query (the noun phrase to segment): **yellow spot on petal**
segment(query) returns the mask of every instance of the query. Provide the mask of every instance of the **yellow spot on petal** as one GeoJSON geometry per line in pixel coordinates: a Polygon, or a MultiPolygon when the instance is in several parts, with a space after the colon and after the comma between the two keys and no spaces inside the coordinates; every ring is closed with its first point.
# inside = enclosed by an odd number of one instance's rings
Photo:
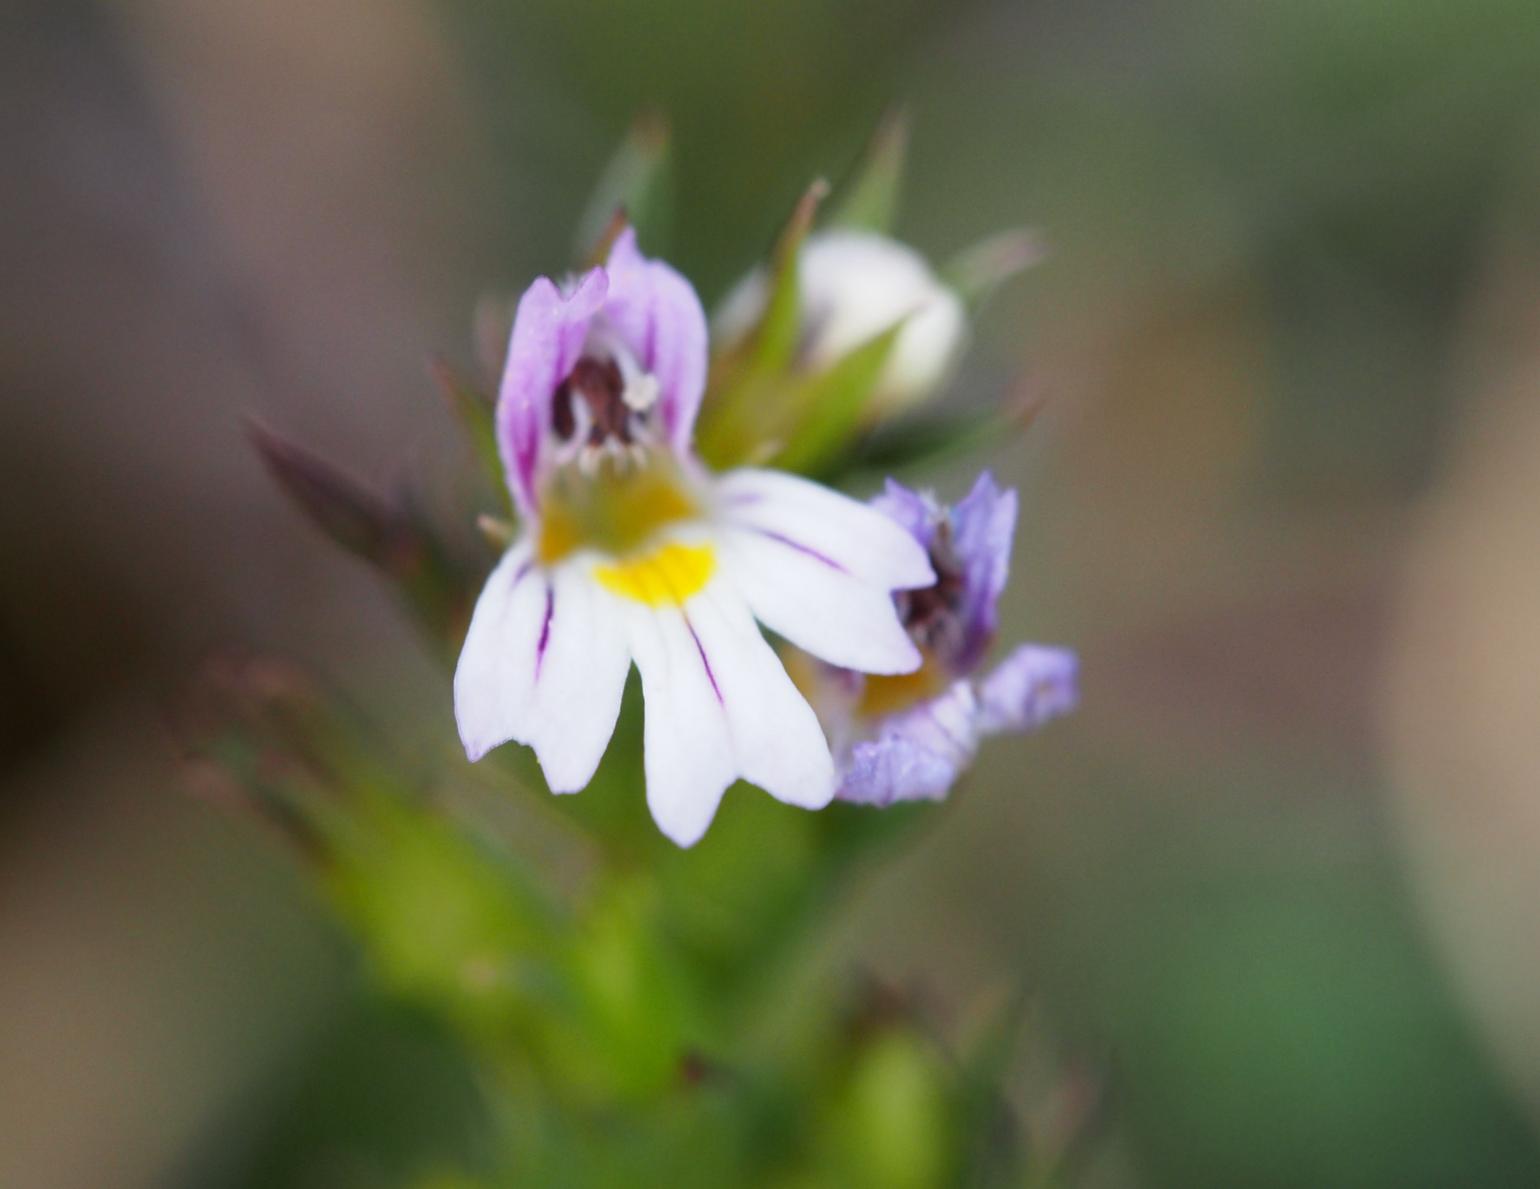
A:
{"type": "Polygon", "coordinates": [[[893,675],[870,675],[865,678],[862,697],[856,712],[863,717],[880,717],[899,712],[942,692],[948,683],[938,663],[927,657],[925,663],[913,673],[893,675]]]}
{"type": "Polygon", "coordinates": [[[688,545],[669,543],[650,553],[596,567],[595,574],[600,584],[614,593],[651,607],[680,605],[705,587],[714,573],[716,563],[713,549],[708,545],[688,545]]]}

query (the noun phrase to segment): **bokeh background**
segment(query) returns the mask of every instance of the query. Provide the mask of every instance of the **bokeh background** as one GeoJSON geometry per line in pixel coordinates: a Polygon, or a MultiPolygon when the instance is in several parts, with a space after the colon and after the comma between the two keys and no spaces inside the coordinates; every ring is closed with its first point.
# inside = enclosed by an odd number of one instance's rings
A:
{"type": "MultiPolygon", "coordinates": [[[[24,1187],[239,1186],[367,1179],[335,1136],[364,1136],[377,1157],[459,1142],[469,1081],[427,1033],[362,996],[346,946],[278,847],[186,793],[165,715],[209,653],[236,645],[298,658],[347,691],[408,747],[452,732],[447,683],[378,583],[311,533],[265,479],[240,429],[250,410],[375,479],[446,491],[467,460],[423,367],[435,349],[466,359],[476,296],[563,266],[592,179],[640,107],[665,111],[676,132],[675,259],[711,299],[754,261],[808,178],[845,171],[886,105],[907,102],[915,125],[902,235],[938,259],[1005,225],[1041,227],[1053,254],[988,308],[954,400],[1027,389],[1047,402],[1030,435],[989,460],[1024,493],[1007,631],[1082,650],[1084,708],[1037,738],[999,743],[924,839],[832,918],[838,958],[920,990],[940,1013],[1025,980],[1044,1045],[1106,1073],[1112,1097],[1086,1182],[1109,1185],[1518,1185],[1540,1180],[1540,311],[1540,11],[1531,0],[1330,0],[1053,4],[957,0],[593,3],[390,0],[19,0],[0,20],[0,1185],[24,1187]]],[[[923,476],[956,495],[963,474],[923,476]]]]}

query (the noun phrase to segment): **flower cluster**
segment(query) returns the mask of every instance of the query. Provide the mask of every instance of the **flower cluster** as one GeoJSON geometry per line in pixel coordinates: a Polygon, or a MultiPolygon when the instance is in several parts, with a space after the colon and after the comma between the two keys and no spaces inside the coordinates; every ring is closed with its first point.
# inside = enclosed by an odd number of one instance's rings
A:
{"type": "Polygon", "coordinates": [[[819,809],[834,797],[837,775],[821,727],[754,620],[815,657],[862,672],[897,674],[917,669],[921,657],[896,616],[891,592],[927,586],[934,577],[924,550],[910,534],[875,510],[793,475],[750,469],[712,476],[693,458],[689,444],[707,370],[705,316],[691,287],[668,265],[641,257],[629,229],[615,242],[607,263],[561,286],[541,277],[520,300],[499,397],[498,440],[525,530],[490,577],[476,607],[455,677],[456,714],[471,759],[510,739],[533,747],[553,792],[576,792],[590,781],[614,728],[630,663],[640,671],[646,705],[644,758],[649,806],[660,828],[679,845],[692,845],[705,832],[727,787],[740,776],[790,804],[819,809]]]}
{"type": "MultiPolygon", "coordinates": [[[[728,787],[740,777],[790,804],[817,810],[835,797],[875,804],[943,795],[972,757],[981,734],[1036,725],[1073,704],[1074,658],[1059,650],[1021,648],[981,683],[971,679],[995,632],[995,606],[1005,580],[1016,503],[986,476],[953,512],[896,484],[870,506],[791,473],[748,467],[713,474],[694,454],[693,431],[708,377],[708,322],[691,284],[667,264],[642,256],[629,226],[618,233],[604,263],[563,282],[538,278],[518,302],[495,412],[496,442],[522,529],[479,595],[454,677],[455,709],[463,744],[472,761],[508,740],[531,746],[553,793],[577,792],[590,781],[614,730],[629,668],[637,665],[645,701],[644,762],[648,805],[662,832],[683,847],[700,840],[728,787]],[[759,625],[793,649],[792,670],[817,674],[798,686],[759,625]]],[[[807,367],[828,367],[872,335],[905,323],[878,384],[902,401],[939,382],[962,337],[962,312],[909,250],[875,236],[848,235],[809,244],[801,278],[807,367]]],[[[718,320],[719,335],[742,338],[765,314],[767,280],[745,281],[718,320]]]]}

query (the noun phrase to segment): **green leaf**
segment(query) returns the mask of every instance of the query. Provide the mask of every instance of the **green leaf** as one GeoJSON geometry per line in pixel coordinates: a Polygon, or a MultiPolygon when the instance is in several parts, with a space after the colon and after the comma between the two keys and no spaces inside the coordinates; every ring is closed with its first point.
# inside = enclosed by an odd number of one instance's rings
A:
{"type": "Polygon", "coordinates": [[[383,568],[393,569],[400,554],[404,527],[398,510],[372,489],[325,458],[288,439],[253,418],[247,422],[247,433],[272,478],[319,529],[344,549],[383,568]]]}
{"type": "Polygon", "coordinates": [[[655,249],[667,241],[672,204],[672,187],[670,171],[670,132],[666,120],[657,112],[643,112],[633,122],[631,128],[602,173],[578,223],[575,246],[577,259],[591,259],[600,247],[600,257],[607,254],[606,236],[612,243],[617,219],[631,222],[655,249]]]}
{"type": "Polygon", "coordinates": [[[909,121],[906,111],[894,110],[884,117],[874,134],[852,178],[842,187],[827,221],[830,226],[889,234],[895,222],[909,139],[909,121]]]}
{"type": "Polygon", "coordinates": [[[344,549],[378,568],[391,579],[434,645],[441,651],[451,652],[457,645],[468,621],[474,575],[454,558],[409,491],[403,490],[388,499],[327,460],[252,419],[246,427],[255,448],[274,480],[317,528],[344,549]]]}
{"type": "Polygon", "coordinates": [[[809,378],[800,396],[800,423],[775,461],[779,467],[801,473],[814,473],[846,449],[861,429],[868,408],[904,322],[900,321],[840,358],[828,370],[809,378]]]}

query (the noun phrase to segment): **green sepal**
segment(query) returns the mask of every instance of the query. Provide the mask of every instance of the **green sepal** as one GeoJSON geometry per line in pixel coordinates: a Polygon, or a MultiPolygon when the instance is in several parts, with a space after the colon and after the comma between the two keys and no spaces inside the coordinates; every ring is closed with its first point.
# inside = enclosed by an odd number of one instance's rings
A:
{"type": "Polygon", "coordinates": [[[666,118],[653,110],[637,116],[617,150],[606,165],[578,223],[575,240],[575,259],[601,263],[618,229],[617,221],[629,221],[656,251],[667,247],[673,202],[670,160],[670,131],[666,118]]]}
{"type": "Polygon", "coordinates": [[[791,368],[801,335],[800,252],[829,186],[818,178],[804,192],[779,235],[772,251],[767,299],[758,323],[737,343],[711,360],[707,396],[697,430],[698,449],[705,460],[718,467],[743,463],[763,442],[780,439],[793,412],[788,406],[786,372],[791,368]]]}
{"type": "Polygon", "coordinates": [[[808,377],[794,400],[799,412],[797,426],[774,461],[780,468],[800,473],[816,473],[847,448],[861,430],[885,367],[904,324],[902,320],[841,357],[828,370],[808,377]]]}
{"type": "Polygon", "coordinates": [[[880,122],[852,176],[839,190],[826,219],[826,226],[890,234],[896,218],[909,141],[909,120],[906,112],[898,108],[890,112],[880,122]]]}
{"type": "Polygon", "coordinates": [[[828,183],[821,178],[815,180],[803,194],[778,239],[773,254],[769,297],[762,319],[747,339],[747,365],[750,371],[764,373],[781,370],[791,362],[801,333],[800,257],[802,247],[812,227],[819,207],[828,193],[828,183]]]}

